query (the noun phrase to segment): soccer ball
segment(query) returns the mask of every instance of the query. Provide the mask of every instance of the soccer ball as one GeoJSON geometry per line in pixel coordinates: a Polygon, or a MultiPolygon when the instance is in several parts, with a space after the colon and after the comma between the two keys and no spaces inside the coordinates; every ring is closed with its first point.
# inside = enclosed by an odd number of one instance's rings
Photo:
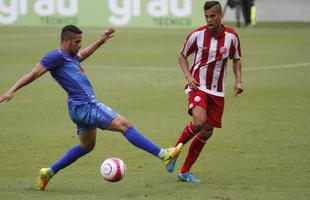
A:
{"type": "Polygon", "coordinates": [[[103,161],[103,162],[100,169],[101,174],[105,180],[106,180],[110,182],[116,182],[121,180],[124,176],[126,172],[126,165],[120,158],[112,157],[103,161]]]}

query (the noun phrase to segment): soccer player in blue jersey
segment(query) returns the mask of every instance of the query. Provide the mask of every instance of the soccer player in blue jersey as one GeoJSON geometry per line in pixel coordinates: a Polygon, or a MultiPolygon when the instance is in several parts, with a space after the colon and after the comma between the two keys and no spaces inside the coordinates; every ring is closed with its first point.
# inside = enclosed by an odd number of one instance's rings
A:
{"type": "Polygon", "coordinates": [[[114,36],[115,29],[110,28],[105,31],[98,40],[80,51],[82,40],[82,31],[77,27],[73,25],[68,25],[62,28],[61,37],[61,43],[59,49],[48,52],[42,60],[36,65],[32,71],[24,76],[13,85],[4,95],[0,96],[0,102],[7,102],[13,98],[15,92],[33,81],[49,71],[55,80],[61,85],[68,95],[68,109],[70,117],[77,127],[77,133],[79,137],[80,143],[70,149],[57,161],[47,168],[40,169],[36,183],[36,187],[41,190],[44,190],[50,179],[60,170],[70,165],[78,159],[93,150],[96,140],[97,129],[116,131],[122,133],[127,140],[135,146],[150,153],[159,158],[163,161],[165,165],[168,165],[174,157],[178,156],[182,148],[182,144],[172,148],[162,149],[140,133],[122,116],[97,100],[92,87],[82,68],[80,63],[85,60],[107,41],[114,36]]]}

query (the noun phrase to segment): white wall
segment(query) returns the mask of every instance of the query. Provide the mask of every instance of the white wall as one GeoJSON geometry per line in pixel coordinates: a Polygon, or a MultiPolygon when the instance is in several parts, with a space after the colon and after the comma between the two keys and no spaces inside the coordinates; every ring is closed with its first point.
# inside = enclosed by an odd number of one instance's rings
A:
{"type": "MultiPolygon", "coordinates": [[[[264,21],[291,21],[310,22],[310,0],[255,0],[255,3],[257,12],[256,16],[257,22],[264,21]]],[[[235,21],[235,10],[227,9],[224,20],[228,21],[235,21]]],[[[224,3],[223,7],[226,4],[224,3]]]]}

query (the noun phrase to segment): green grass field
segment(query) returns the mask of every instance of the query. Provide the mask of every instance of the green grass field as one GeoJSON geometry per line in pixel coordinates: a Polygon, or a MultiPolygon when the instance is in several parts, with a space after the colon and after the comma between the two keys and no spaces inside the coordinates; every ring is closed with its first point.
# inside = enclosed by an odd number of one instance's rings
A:
{"type": "MultiPolygon", "coordinates": [[[[252,29],[238,29],[243,51],[243,77],[245,92],[237,98],[233,98],[233,73],[229,62],[229,75],[222,129],[216,129],[213,137],[205,147],[192,172],[204,182],[197,185],[176,182],[176,173],[168,174],[159,160],[133,147],[119,133],[98,131],[97,146],[93,152],[59,173],[52,179],[45,192],[34,190],[34,182],[38,169],[48,166],[78,142],[74,125],[67,114],[66,94],[48,74],[16,93],[15,98],[9,103],[0,105],[0,199],[169,199],[260,200],[307,200],[310,196],[310,50],[310,23],[306,24],[260,24],[252,29]],[[103,180],[99,172],[100,163],[109,156],[121,157],[127,165],[127,174],[121,182],[109,183],[103,180]]],[[[186,113],[187,99],[183,92],[185,80],[177,62],[177,55],[189,30],[175,29],[170,30],[132,29],[119,29],[115,38],[105,45],[91,58],[84,63],[88,76],[94,86],[98,99],[116,110],[123,115],[143,133],[155,142],[164,147],[172,146],[190,118],[186,113]]],[[[31,70],[47,51],[57,48],[59,43],[58,29],[22,28],[0,27],[0,94],[3,93],[23,75],[31,70]]],[[[102,31],[98,29],[84,28],[84,46],[95,40],[102,31]]],[[[184,159],[189,145],[187,143],[176,166],[179,167],[184,159]]]]}

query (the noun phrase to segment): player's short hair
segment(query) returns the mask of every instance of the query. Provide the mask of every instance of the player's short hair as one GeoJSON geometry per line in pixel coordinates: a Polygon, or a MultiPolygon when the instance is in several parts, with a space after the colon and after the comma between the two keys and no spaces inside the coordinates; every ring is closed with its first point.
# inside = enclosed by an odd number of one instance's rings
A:
{"type": "Polygon", "coordinates": [[[62,42],[66,39],[64,38],[69,38],[69,39],[73,38],[76,34],[81,34],[83,33],[79,28],[74,25],[67,25],[63,27],[61,33],[61,42],[62,42]]]}
{"type": "Polygon", "coordinates": [[[205,11],[210,9],[216,6],[216,8],[219,13],[222,13],[222,8],[221,4],[217,1],[206,1],[204,5],[204,9],[205,11]]]}

